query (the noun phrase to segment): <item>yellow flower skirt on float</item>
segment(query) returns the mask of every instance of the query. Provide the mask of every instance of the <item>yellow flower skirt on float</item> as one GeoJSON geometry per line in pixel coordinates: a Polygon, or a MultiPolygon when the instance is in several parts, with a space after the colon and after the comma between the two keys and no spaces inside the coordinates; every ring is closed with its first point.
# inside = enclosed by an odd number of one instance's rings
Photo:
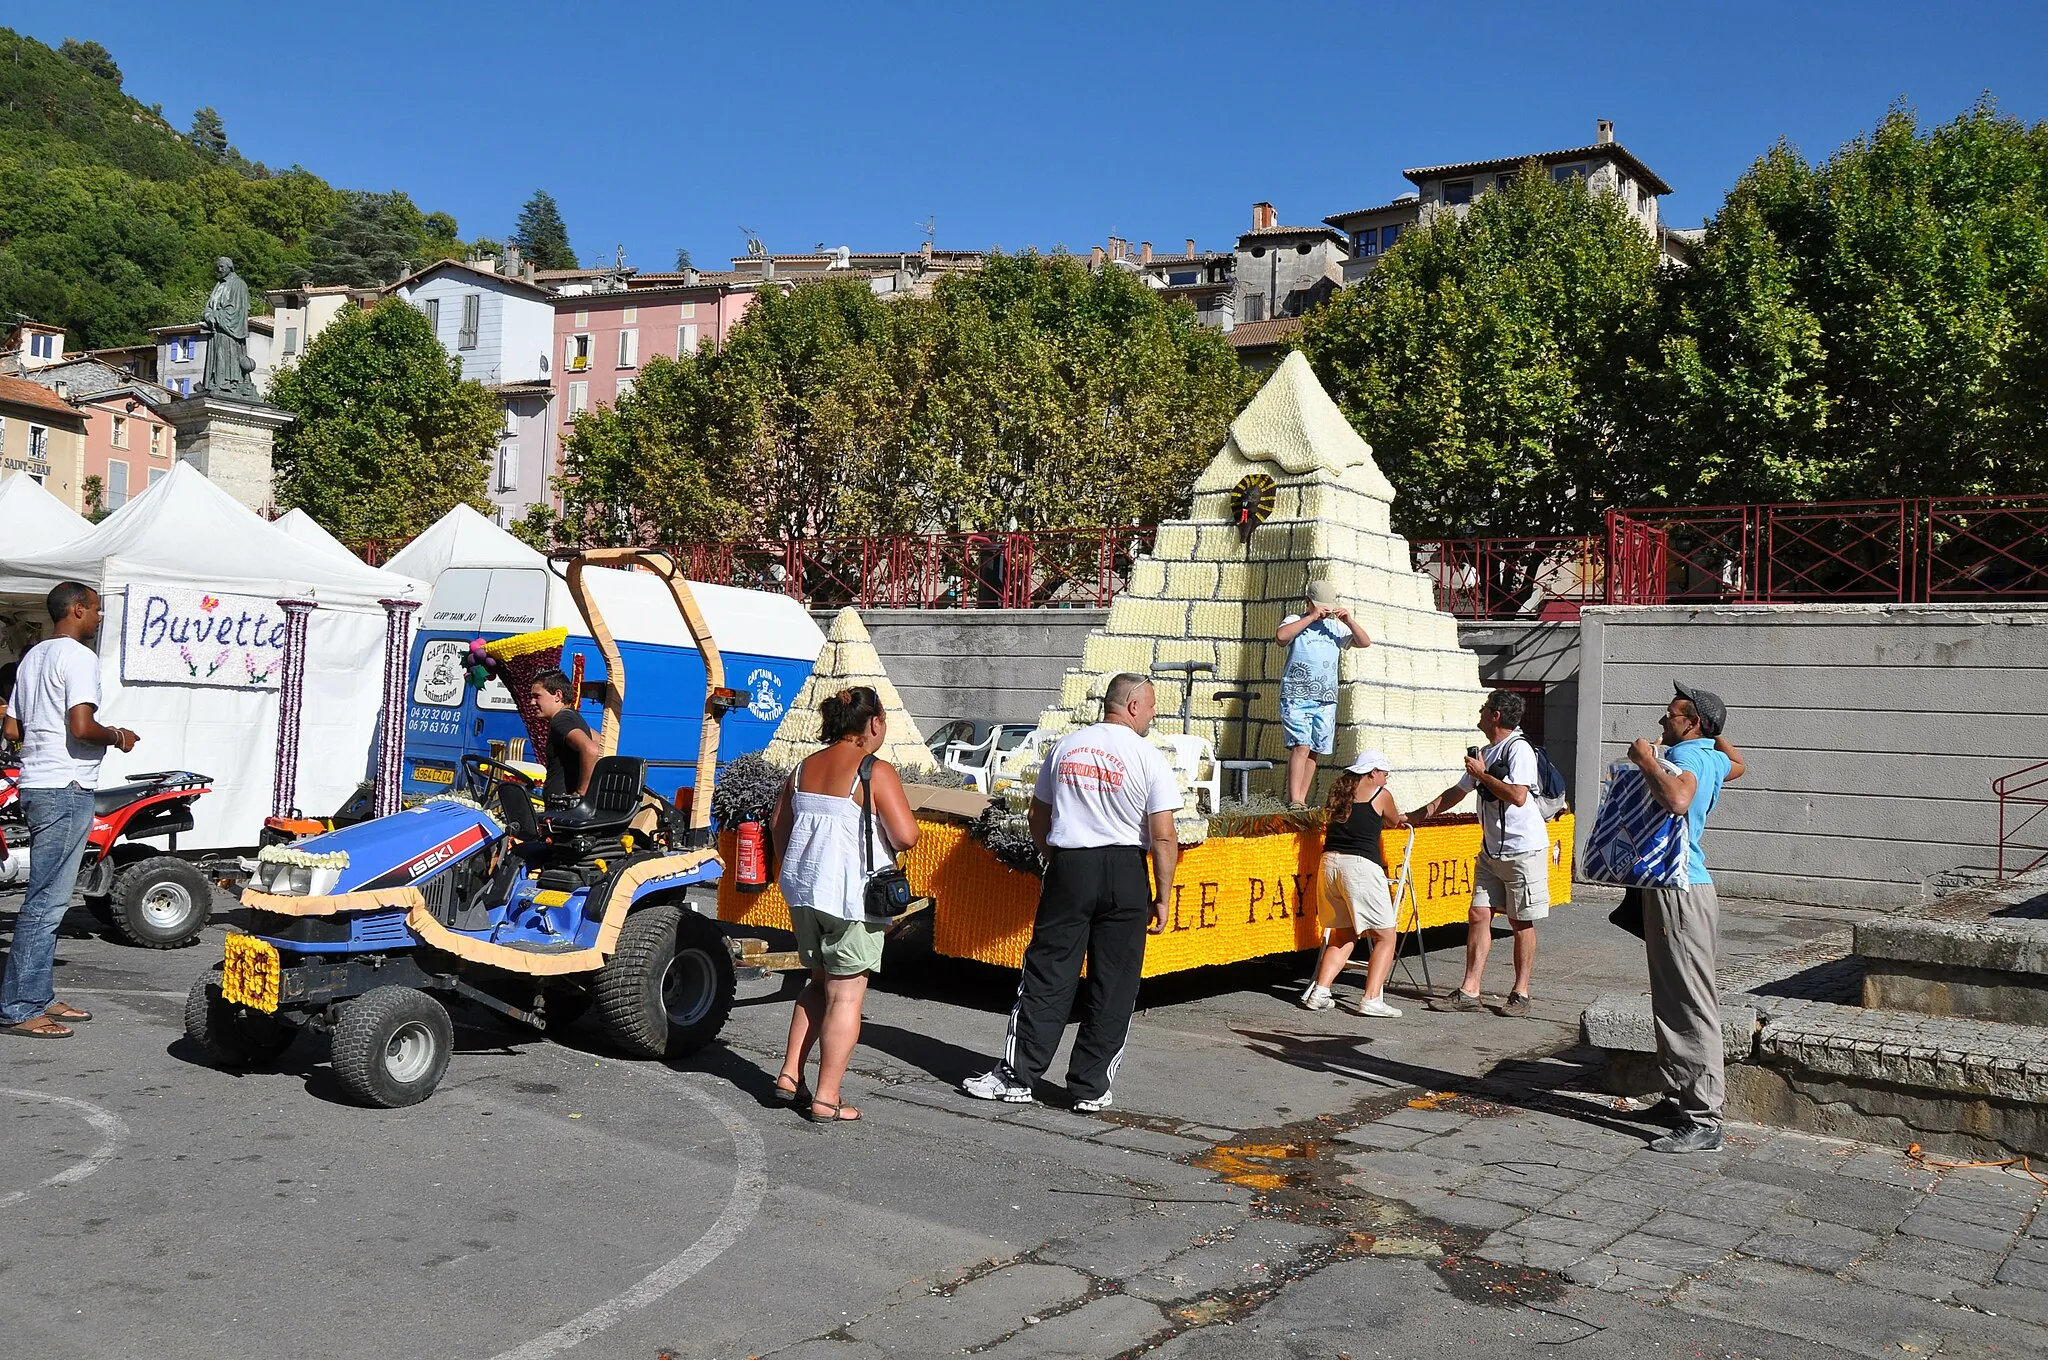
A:
{"type": "MultiPolygon", "coordinates": [[[[1321,837],[1320,830],[1213,838],[1181,852],[1168,930],[1148,940],[1145,977],[1316,947],[1321,940],[1313,894],[1321,837]]],[[[933,947],[941,954],[1017,969],[1029,941],[1041,880],[1004,866],[959,823],[922,820],[920,841],[904,861],[915,891],[934,899],[933,947]]],[[[1418,904],[1425,927],[1464,921],[1469,911],[1480,828],[1469,816],[1417,827],[1409,865],[1410,888],[1397,904],[1401,929],[1413,929],[1418,904]]],[[[788,910],[777,889],[741,893],[728,875],[719,886],[719,915],[724,922],[789,930],[788,910]]],[[[1567,813],[1550,822],[1550,886],[1553,905],[1570,900],[1574,819],[1567,813]]],[[[1407,832],[1388,832],[1383,846],[1390,877],[1398,879],[1408,845],[1407,832]]],[[[729,835],[720,844],[725,863],[733,862],[729,835]]]]}

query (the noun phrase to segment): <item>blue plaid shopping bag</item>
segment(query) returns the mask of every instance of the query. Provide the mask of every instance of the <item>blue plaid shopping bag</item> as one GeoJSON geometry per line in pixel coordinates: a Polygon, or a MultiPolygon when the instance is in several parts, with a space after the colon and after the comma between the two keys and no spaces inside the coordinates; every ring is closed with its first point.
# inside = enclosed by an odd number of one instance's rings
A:
{"type": "MultiPolygon", "coordinates": [[[[1638,887],[1683,888],[1688,883],[1688,842],[1685,818],[1664,808],[1651,797],[1647,782],[1635,764],[1624,760],[1609,767],[1586,850],[1578,865],[1578,877],[1585,881],[1638,887]]],[[[1666,763],[1673,774],[1680,771],[1666,763]]]]}

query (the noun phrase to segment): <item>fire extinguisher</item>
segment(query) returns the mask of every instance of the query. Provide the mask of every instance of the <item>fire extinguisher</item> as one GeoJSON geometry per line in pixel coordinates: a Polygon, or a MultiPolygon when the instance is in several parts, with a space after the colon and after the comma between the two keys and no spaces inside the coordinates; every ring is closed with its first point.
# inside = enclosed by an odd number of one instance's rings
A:
{"type": "Polygon", "coordinates": [[[749,819],[739,823],[736,829],[735,884],[740,891],[754,893],[762,892],[769,883],[767,829],[759,819],[749,819]]]}

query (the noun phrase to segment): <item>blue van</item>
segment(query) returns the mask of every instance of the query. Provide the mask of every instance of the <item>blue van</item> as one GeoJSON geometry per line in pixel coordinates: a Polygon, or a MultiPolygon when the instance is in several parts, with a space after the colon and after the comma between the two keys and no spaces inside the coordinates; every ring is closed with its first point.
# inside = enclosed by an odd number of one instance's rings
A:
{"type": "MultiPolygon", "coordinates": [[[[604,660],[560,578],[540,567],[449,567],[435,581],[412,648],[412,686],[407,711],[403,789],[408,795],[445,791],[457,780],[463,755],[476,754],[517,764],[534,762],[526,729],[506,688],[494,680],[479,688],[467,683],[469,642],[554,627],[570,630],[561,668],[573,675],[574,658],[582,656],[587,686],[605,680],[604,660]]],[[[622,753],[682,763],[650,771],[650,787],[667,798],[693,784],[705,690],[703,662],[661,578],[645,572],[593,569],[585,573],[592,597],[617,640],[629,676],[619,739],[622,753]]],[[[719,748],[720,762],[765,748],[823,648],[824,635],[802,605],[786,595],[691,582],[691,588],[722,656],[726,686],[749,692],[752,702],[723,718],[719,748]]],[[[602,727],[602,706],[586,698],[579,710],[594,731],[602,727]]]]}

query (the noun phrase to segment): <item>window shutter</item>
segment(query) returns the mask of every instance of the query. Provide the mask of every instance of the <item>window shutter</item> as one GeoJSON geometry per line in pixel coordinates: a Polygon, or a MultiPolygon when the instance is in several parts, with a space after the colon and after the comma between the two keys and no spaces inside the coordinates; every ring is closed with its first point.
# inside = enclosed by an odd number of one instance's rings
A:
{"type": "Polygon", "coordinates": [[[501,449],[499,457],[499,490],[504,491],[516,491],[518,486],[519,450],[517,445],[507,445],[501,449]]]}
{"type": "Polygon", "coordinates": [[[125,504],[128,498],[128,482],[129,466],[124,462],[110,460],[108,464],[107,492],[105,502],[107,510],[115,509],[125,504]]]}
{"type": "Polygon", "coordinates": [[[637,358],[637,330],[621,330],[618,339],[618,367],[627,368],[636,366],[637,358]]]}
{"type": "Polygon", "coordinates": [[[457,347],[464,350],[477,348],[480,311],[480,293],[468,293],[463,296],[462,326],[457,347]]]}
{"type": "Polygon", "coordinates": [[[422,310],[432,332],[439,340],[440,308],[440,302],[438,298],[427,298],[422,303],[422,310]]]}
{"type": "Polygon", "coordinates": [[[698,327],[693,324],[685,324],[678,327],[678,354],[693,354],[697,352],[698,344],[698,327]]]}

